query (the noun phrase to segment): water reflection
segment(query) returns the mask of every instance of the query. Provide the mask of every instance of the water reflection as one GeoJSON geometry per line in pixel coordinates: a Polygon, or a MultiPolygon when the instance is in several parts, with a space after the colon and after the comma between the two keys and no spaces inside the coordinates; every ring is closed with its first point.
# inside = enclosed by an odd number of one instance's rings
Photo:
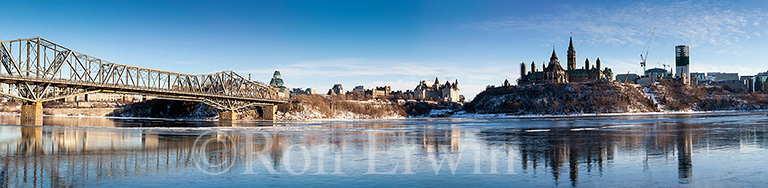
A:
{"type": "MultiPolygon", "coordinates": [[[[271,178],[286,179],[294,172],[306,171],[317,174],[348,174],[337,178],[357,177],[370,172],[372,164],[375,173],[415,174],[415,177],[403,176],[404,182],[419,181],[425,177],[438,178],[436,174],[451,174],[451,163],[459,164],[454,174],[485,174],[481,180],[489,182],[500,181],[511,178],[518,182],[530,181],[531,185],[581,185],[622,185],[623,180],[641,180],[647,182],[670,183],[660,177],[666,175],[670,160],[676,168],[676,184],[694,184],[712,175],[708,170],[712,156],[705,155],[707,151],[720,151],[746,159],[750,157],[731,152],[745,150],[765,154],[767,135],[763,125],[768,123],[764,117],[695,116],[677,121],[668,119],[650,120],[641,118],[642,122],[616,122],[616,118],[585,121],[578,119],[563,126],[562,120],[541,119],[471,119],[409,120],[385,122],[332,122],[271,124],[277,127],[263,127],[256,123],[238,123],[230,127],[208,128],[134,128],[151,126],[154,120],[124,120],[69,118],[61,120],[47,119],[44,123],[72,126],[0,126],[0,184],[4,187],[51,186],[95,186],[116,183],[125,178],[136,178],[151,180],[154,175],[185,174],[188,179],[176,180],[181,182],[200,177],[246,177],[250,174],[280,174],[271,178]],[[219,176],[209,176],[204,173],[223,173],[219,176]],[[491,174],[511,174],[500,178],[491,174]],[[448,164],[436,169],[435,164],[448,164]],[[97,124],[106,126],[84,127],[97,124]],[[549,178],[537,175],[546,173],[549,178]]],[[[205,127],[216,122],[164,122],[160,125],[191,125],[197,127],[205,127]]],[[[461,185],[460,178],[449,175],[439,179],[449,185],[461,185]]],[[[252,177],[232,181],[233,185],[252,185],[252,177]]],[[[364,180],[369,181],[384,181],[380,185],[390,185],[398,183],[384,180],[364,180]]],[[[298,176],[296,178],[312,183],[312,177],[298,176]]],[[[1,119],[0,123],[7,123],[13,120],[1,119]]],[[[736,170],[736,174],[753,172],[736,170]]],[[[752,165],[744,162],[733,165],[752,165]]],[[[168,185],[181,185],[172,181],[168,185]]]]}
{"type": "Polygon", "coordinates": [[[187,138],[182,140],[158,137],[151,134],[145,134],[140,131],[117,132],[101,131],[91,131],[72,129],[51,129],[47,127],[25,127],[6,127],[2,129],[3,136],[18,134],[18,140],[3,140],[2,159],[3,178],[0,182],[4,187],[44,186],[49,187],[85,185],[89,182],[117,176],[127,176],[161,172],[178,168],[189,168],[189,152],[191,145],[187,138]]]}
{"type": "MultiPolygon", "coordinates": [[[[243,167],[245,162],[251,161],[249,152],[265,150],[273,168],[281,166],[286,152],[292,146],[310,147],[330,144],[340,153],[349,150],[353,153],[361,153],[373,144],[379,144],[377,150],[387,152],[392,150],[392,145],[419,145],[423,152],[459,152],[460,132],[456,125],[449,130],[427,128],[411,131],[385,131],[362,134],[356,129],[343,129],[324,133],[316,132],[309,134],[294,131],[259,134],[255,132],[245,132],[225,130],[211,132],[206,130],[182,130],[124,129],[85,129],[45,126],[15,126],[2,128],[2,146],[0,158],[3,164],[0,168],[0,184],[6,187],[27,186],[81,186],[118,177],[143,176],[182,171],[190,171],[197,172],[195,161],[199,159],[199,151],[210,152],[201,159],[210,164],[228,164],[243,167]],[[206,140],[214,140],[201,147],[200,143],[206,140]]],[[[350,125],[330,125],[326,127],[354,127],[358,129],[377,129],[382,130],[398,127],[395,123],[367,123],[350,125]]],[[[229,166],[214,167],[217,171],[229,166]]]]}
{"type": "Polygon", "coordinates": [[[768,144],[764,141],[768,136],[764,128],[765,118],[750,122],[712,122],[696,123],[663,121],[652,123],[623,126],[609,126],[592,128],[574,127],[554,127],[547,129],[491,129],[482,131],[480,137],[485,138],[489,144],[506,143],[516,143],[519,147],[522,170],[536,169],[541,166],[548,167],[556,183],[561,178],[561,174],[567,166],[568,177],[572,186],[577,186],[580,172],[585,172],[589,173],[596,169],[599,174],[603,173],[606,163],[612,163],[618,152],[625,157],[640,154],[644,155],[643,166],[645,170],[649,170],[649,163],[653,163],[653,159],[666,159],[670,157],[675,157],[677,162],[677,172],[678,182],[682,184],[691,183],[693,175],[694,151],[698,150],[721,149],[730,149],[743,147],[745,143],[751,143],[760,148],[765,148],[768,144]]]}

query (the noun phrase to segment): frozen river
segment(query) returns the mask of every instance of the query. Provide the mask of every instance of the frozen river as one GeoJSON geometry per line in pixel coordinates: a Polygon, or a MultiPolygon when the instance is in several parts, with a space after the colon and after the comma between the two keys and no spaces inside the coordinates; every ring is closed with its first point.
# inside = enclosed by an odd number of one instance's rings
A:
{"type": "Polygon", "coordinates": [[[481,186],[525,187],[529,186],[566,187],[576,186],[691,187],[756,187],[766,185],[768,165],[768,112],[729,112],[719,113],[629,115],[577,117],[475,118],[452,118],[346,121],[290,122],[269,123],[261,122],[236,122],[232,124],[220,124],[214,121],[143,119],[119,119],[76,117],[44,117],[43,126],[22,126],[18,116],[0,114],[0,187],[50,187],[63,186],[86,187],[118,186],[167,187],[244,187],[248,186],[391,187],[414,186],[448,187],[481,186]]]}

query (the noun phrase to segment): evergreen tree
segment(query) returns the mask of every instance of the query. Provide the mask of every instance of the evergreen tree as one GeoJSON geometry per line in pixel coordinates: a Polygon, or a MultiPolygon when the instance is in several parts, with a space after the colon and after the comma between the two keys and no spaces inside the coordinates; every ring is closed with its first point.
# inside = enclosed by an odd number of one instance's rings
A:
{"type": "Polygon", "coordinates": [[[764,89],[764,84],[761,78],[760,77],[756,77],[757,79],[755,80],[754,87],[755,92],[762,92],[764,89]]]}

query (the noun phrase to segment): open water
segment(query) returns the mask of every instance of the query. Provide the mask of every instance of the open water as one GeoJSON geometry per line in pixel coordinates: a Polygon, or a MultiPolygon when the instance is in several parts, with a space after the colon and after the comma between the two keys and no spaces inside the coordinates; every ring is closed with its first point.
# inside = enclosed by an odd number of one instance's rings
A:
{"type": "Polygon", "coordinates": [[[452,118],[346,121],[290,122],[245,122],[223,123],[201,120],[123,119],[77,117],[44,117],[43,126],[20,125],[19,116],[0,114],[0,187],[261,187],[270,186],[313,187],[390,187],[414,186],[445,187],[485,186],[498,187],[570,187],[574,186],[597,187],[759,187],[768,184],[768,117],[766,112],[729,112],[718,113],[627,115],[575,117],[475,118],[452,118]]]}

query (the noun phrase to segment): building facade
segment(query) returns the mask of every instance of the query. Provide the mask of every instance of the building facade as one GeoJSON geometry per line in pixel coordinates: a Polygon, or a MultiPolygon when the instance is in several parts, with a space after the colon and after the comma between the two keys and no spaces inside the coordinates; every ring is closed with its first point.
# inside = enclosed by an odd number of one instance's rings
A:
{"type": "Polygon", "coordinates": [[[338,95],[345,94],[345,92],[343,88],[342,84],[334,84],[334,86],[330,89],[329,90],[327,94],[330,95],[338,95]]]}
{"type": "Polygon", "coordinates": [[[284,82],[282,78],[281,79],[281,74],[280,72],[276,70],[273,74],[273,76],[271,80],[270,81],[270,86],[272,86],[278,89],[278,96],[283,98],[288,97],[288,96],[290,92],[286,86],[284,86],[284,82]]]}
{"type": "Polygon", "coordinates": [[[526,63],[521,63],[521,76],[518,80],[518,85],[544,84],[561,83],[570,83],[589,82],[601,80],[613,80],[613,74],[611,69],[606,67],[604,70],[601,70],[601,62],[599,58],[597,58],[595,66],[591,66],[588,57],[585,61],[585,66],[578,68],[576,66],[576,53],[573,45],[573,41],[571,37],[567,55],[567,70],[562,68],[554,48],[551,56],[549,62],[542,67],[542,71],[538,71],[535,62],[531,62],[531,71],[527,71],[526,63]]]}
{"type": "Polygon", "coordinates": [[[707,77],[711,77],[711,80],[714,81],[725,81],[736,80],[740,80],[739,74],[737,73],[733,73],[715,72],[708,72],[707,75],[707,77]]]}
{"type": "Polygon", "coordinates": [[[351,91],[357,93],[361,95],[365,95],[366,90],[364,86],[362,85],[357,85],[359,86],[355,86],[353,90],[351,91]]]}
{"type": "Polygon", "coordinates": [[[414,98],[421,100],[427,100],[447,102],[457,102],[461,101],[459,93],[458,81],[457,80],[453,83],[448,82],[447,80],[445,84],[440,84],[440,83],[437,77],[434,82],[430,82],[425,80],[422,80],[419,85],[417,85],[413,92],[414,92],[414,98]]]}
{"type": "Polygon", "coordinates": [[[311,94],[319,94],[316,88],[293,88],[291,92],[290,91],[290,96],[292,97],[296,95],[311,94]]]}
{"type": "Polygon", "coordinates": [[[379,97],[384,97],[388,96],[391,92],[391,87],[389,86],[383,86],[379,87],[375,87],[375,89],[373,89],[371,94],[374,98],[379,97]]]}
{"type": "Polygon", "coordinates": [[[623,83],[629,83],[636,84],[638,80],[640,77],[639,75],[632,73],[628,74],[617,74],[615,78],[616,81],[623,83]]]}

